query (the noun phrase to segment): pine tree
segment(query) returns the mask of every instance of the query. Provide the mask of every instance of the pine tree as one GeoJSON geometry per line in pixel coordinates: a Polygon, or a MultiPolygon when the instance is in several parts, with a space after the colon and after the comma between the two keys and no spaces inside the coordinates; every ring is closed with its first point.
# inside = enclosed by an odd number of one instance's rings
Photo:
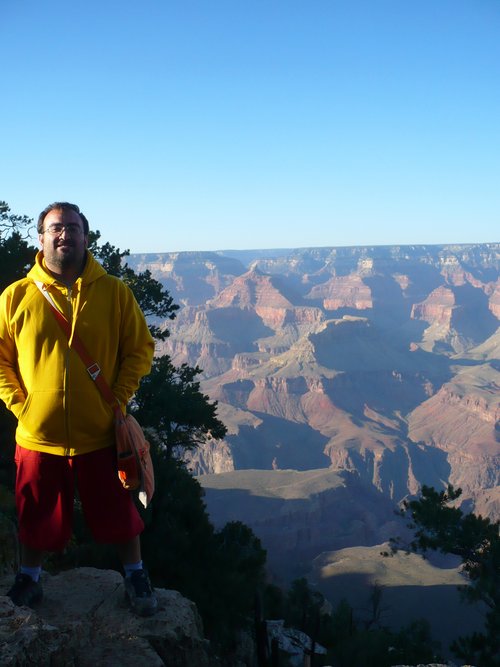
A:
{"type": "Polygon", "coordinates": [[[420,500],[405,501],[402,513],[412,519],[410,525],[415,531],[415,538],[411,545],[411,549],[425,552],[430,549],[457,555],[462,559],[463,569],[468,577],[470,585],[461,587],[462,595],[471,603],[483,602],[487,609],[485,628],[483,632],[461,638],[451,646],[457,656],[470,662],[478,667],[500,667],[500,522],[494,522],[472,513],[464,514],[460,508],[454,505],[461,494],[461,489],[455,489],[450,484],[446,491],[437,491],[431,487],[423,486],[420,500]]]}

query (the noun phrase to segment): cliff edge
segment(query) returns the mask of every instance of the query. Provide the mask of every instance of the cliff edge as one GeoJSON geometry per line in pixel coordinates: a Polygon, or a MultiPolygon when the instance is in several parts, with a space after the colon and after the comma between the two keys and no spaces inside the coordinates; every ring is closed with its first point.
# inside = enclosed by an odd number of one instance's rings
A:
{"type": "MultiPolygon", "coordinates": [[[[8,597],[0,594],[0,664],[4,667],[21,667],[25,665],[73,667],[116,667],[135,667],[139,664],[146,664],[150,667],[169,665],[173,667],[197,666],[202,667],[214,667],[218,663],[209,657],[209,642],[204,639],[201,620],[194,603],[172,590],[156,589],[159,605],[159,612],[151,618],[139,618],[132,614],[125,601],[122,577],[118,572],[85,567],[62,572],[54,576],[43,574],[44,599],[36,610],[15,606],[8,597]]],[[[1,591],[8,590],[12,575],[0,578],[1,591]]]]}

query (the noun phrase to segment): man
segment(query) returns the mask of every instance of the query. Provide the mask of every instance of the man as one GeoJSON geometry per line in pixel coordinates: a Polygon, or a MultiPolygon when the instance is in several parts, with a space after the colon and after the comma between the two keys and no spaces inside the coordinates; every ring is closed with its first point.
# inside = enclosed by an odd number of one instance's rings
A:
{"type": "Polygon", "coordinates": [[[143,315],[129,288],[118,278],[108,275],[87,249],[89,223],[76,205],[57,201],[43,210],[38,219],[38,231],[41,250],[26,278],[12,284],[0,295],[0,397],[19,420],[16,435],[16,502],[21,550],[21,568],[8,594],[15,604],[33,605],[43,596],[40,578],[43,551],[62,551],[71,536],[75,478],[85,519],[96,541],[116,544],[125,572],[125,591],[132,607],[139,615],[151,615],[156,611],[157,601],[141,560],[140,535],[144,527],[130,493],[123,488],[117,476],[113,413],[89,375],[81,359],[72,346],[73,334],[77,333],[111,387],[123,409],[137,388],[141,377],[150,372],[154,349],[154,344],[143,315]],[[42,283],[71,325],[71,336],[68,340],[35,281],[42,283]]]}

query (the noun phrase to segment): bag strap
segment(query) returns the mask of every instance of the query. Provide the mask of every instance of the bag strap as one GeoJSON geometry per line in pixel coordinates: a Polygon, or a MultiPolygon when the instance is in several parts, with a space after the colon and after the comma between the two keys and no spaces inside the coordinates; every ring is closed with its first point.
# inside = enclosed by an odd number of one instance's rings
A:
{"type": "MultiPolygon", "coordinates": [[[[79,335],[74,331],[72,339],[72,348],[77,352],[85,366],[88,373],[105,400],[112,408],[117,416],[123,417],[120,405],[118,401],[102,373],[99,364],[92,359],[79,335]]],[[[46,285],[40,281],[34,281],[37,287],[48,302],[57,322],[69,340],[71,336],[71,327],[69,322],[62,312],[58,309],[52,296],[49,292],[46,285]]]]}

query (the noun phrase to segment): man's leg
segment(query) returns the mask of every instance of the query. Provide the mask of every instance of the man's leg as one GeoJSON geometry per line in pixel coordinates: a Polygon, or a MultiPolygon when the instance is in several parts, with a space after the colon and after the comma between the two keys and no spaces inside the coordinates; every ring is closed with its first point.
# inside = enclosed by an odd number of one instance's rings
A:
{"type": "Polygon", "coordinates": [[[20,568],[15,580],[14,584],[7,594],[15,604],[22,605],[31,606],[42,599],[43,595],[43,591],[40,580],[42,569],[42,561],[43,551],[32,549],[21,544],[21,559],[20,568]]]}
{"type": "Polygon", "coordinates": [[[116,544],[118,554],[124,570],[125,576],[124,584],[127,597],[132,609],[138,614],[142,616],[149,616],[154,614],[157,609],[157,600],[152,588],[147,572],[144,567],[141,555],[141,551],[140,536],[138,535],[130,541],[116,544]]]}
{"type": "Polygon", "coordinates": [[[154,614],[157,609],[157,600],[150,582],[148,574],[143,565],[141,555],[140,536],[138,535],[129,542],[122,544],[117,544],[118,555],[122,563],[125,575],[124,583],[127,598],[133,610],[140,616],[149,616],[154,614]]]}
{"type": "Polygon", "coordinates": [[[21,544],[21,565],[27,567],[32,568],[41,567],[43,554],[44,552],[40,550],[30,548],[25,545],[21,544]]]}
{"type": "Polygon", "coordinates": [[[125,543],[117,544],[117,549],[120,560],[124,567],[127,565],[138,563],[141,559],[141,553],[140,536],[138,535],[131,540],[125,543]]]}
{"type": "Polygon", "coordinates": [[[131,493],[125,490],[117,477],[116,450],[114,446],[78,456],[73,459],[76,471],[79,493],[85,518],[94,538],[98,542],[115,544],[125,573],[125,590],[132,608],[137,614],[145,616],[155,614],[157,607],[157,601],[141,558],[140,534],[145,526],[135,506],[131,493]]]}
{"type": "Polygon", "coordinates": [[[41,599],[43,595],[40,579],[43,551],[57,551],[63,549],[71,534],[71,527],[74,489],[72,469],[68,460],[64,457],[28,450],[18,446],[16,450],[15,460],[17,468],[16,481],[16,503],[19,526],[19,539],[21,547],[21,565],[13,586],[7,594],[15,604],[30,606],[41,599]]]}

